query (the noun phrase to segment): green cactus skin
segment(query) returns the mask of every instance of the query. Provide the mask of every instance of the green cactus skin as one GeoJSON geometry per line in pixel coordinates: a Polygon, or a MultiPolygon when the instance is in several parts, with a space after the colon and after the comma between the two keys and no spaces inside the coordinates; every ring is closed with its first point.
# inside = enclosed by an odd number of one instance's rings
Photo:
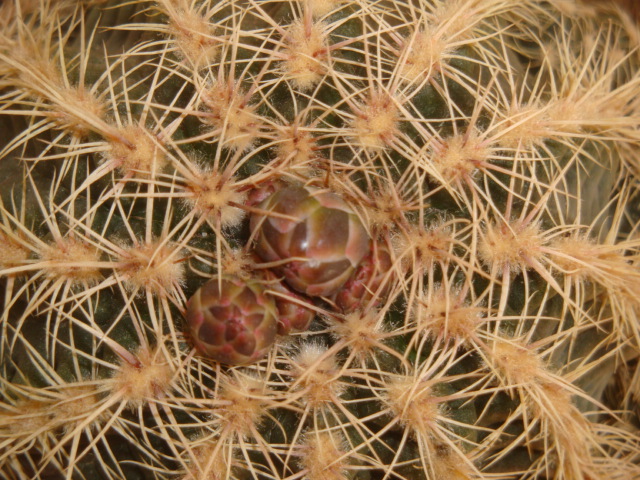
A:
{"type": "Polygon", "coordinates": [[[0,7],[0,480],[626,480],[640,478],[640,161],[640,30],[623,11],[577,0],[5,0],[0,7]],[[256,260],[255,249],[280,242],[255,224],[273,223],[280,193],[297,185],[303,204],[289,204],[294,215],[326,213],[318,192],[340,201],[359,239],[342,274],[311,292],[321,281],[312,273],[295,287],[318,298],[279,291],[272,270],[290,251],[256,260]],[[198,330],[189,332],[195,297],[218,305],[228,291],[251,293],[241,304],[265,323],[266,337],[251,354],[214,361],[198,330]],[[282,296],[315,317],[277,323],[282,296]],[[389,256],[355,270],[369,251],[369,239],[384,242],[389,256]]]}

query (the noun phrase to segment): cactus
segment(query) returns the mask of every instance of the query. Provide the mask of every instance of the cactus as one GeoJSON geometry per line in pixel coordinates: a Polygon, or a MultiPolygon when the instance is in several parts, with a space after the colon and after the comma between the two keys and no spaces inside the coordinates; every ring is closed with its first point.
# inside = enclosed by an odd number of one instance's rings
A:
{"type": "Polygon", "coordinates": [[[640,165],[637,154],[640,143],[640,30],[622,10],[562,0],[83,0],[8,0],[0,5],[0,286],[3,292],[0,331],[0,477],[6,479],[365,479],[640,479],[640,369],[640,165]],[[201,335],[198,325],[231,301],[238,307],[225,319],[246,326],[257,312],[265,339],[246,355],[220,358],[210,344],[227,349],[230,342],[201,335]],[[337,240],[321,228],[304,237],[310,250],[294,250],[265,225],[307,225],[340,212],[349,220],[337,240]],[[336,241],[327,252],[349,259],[344,269],[325,283],[326,268],[315,254],[329,237],[336,241]],[[297,284],[293,262],[316,266],[297,284]],[[278,283],[282,277],[307,296],[290,293],[278,283]],[[281,200],[294,190],[301,204],[281,200]]]}

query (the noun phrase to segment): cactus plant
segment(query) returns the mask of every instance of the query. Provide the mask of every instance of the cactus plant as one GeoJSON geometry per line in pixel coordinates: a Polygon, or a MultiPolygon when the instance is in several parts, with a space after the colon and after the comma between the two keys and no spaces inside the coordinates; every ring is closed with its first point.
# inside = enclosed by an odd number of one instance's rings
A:
{"type": "MultiPolygon", "coordinates": [[[[640,30],[623,11],[564,0],[8,0],[0,5],[0,288],[0,477],[7,479],[365,479],[640,479],[640,369],[640,165],[637,152],[640,145],[640,30]],[[339,252],[350,264],[325,288],[309,291],[307,285],[324,284],[324,265],[298,283],[282,264],[316,260],[308,251],[267,251],[281,240],[261,226],[292,222],[299,225],[334,208],[318,199],[325,194],[346,216],[360,247],[339,252]],[[234,314],[240,325],[252,311],[268,321],[272,347],[260,346],[256,358],[212,358],[191,316],[201,301],[210,313],[247,288],[263,306],[244,300],[234,314]],[[283,298],[316,316],[282,323],[276,338],[277,300],[283,298]],[[282,276],[310,297],[286,293],[277,283],[282,276]],[[293,188],[301,203],[279,203],[293,188]]],[[[304,237],[320,250],[324,231],[304,237]]]]}

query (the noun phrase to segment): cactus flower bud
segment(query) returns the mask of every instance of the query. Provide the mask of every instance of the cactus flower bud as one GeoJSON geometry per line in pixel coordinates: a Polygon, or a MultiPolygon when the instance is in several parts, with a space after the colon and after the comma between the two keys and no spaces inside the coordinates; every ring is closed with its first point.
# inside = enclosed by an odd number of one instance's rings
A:
{"type": "Polygon", "coordinates": [[[360,310],[366,307],[369,302],[374,300],[374,306],[377,306],[384,301],[389,292],[391,283],[390,279],[385,277],[393,266],[393,262],[389,247],[385,241],[375,241],[371,243],[371,248],[360,264],[345,284],[336,294],[334,300],[337,306],[345,313],[356,309],[360,310]]]}
{"type": "Polygon", "coordinates": [[[311,309],[302,304],[305,302],[305,298],[287,288],[273,273],[267,271],[267,277],[269,280],[268,289],[278,293],[273,295],[278,312],[278,335],[288,335],[289,333],[302,332],[307,331],[315,316],[315,312],[311,309]]]}
{"type": "Polygon", "coordinates": [[[370,239],[359,218],[347,204],[335,194],[308,187],[288,186],[276,192],[261,203],[259,208],[266,213],[254,213],[251,218],[251,229],[256,237],[256,253],[266,262],[281,262],[273,269],[279,274],[283,275],[288,285],[296,291],[312,296],[328,296],[334,294],[347,280],[369,250],[370,239]]]}
{"type": "Polygon", "coordinates": [[[257,361],[265,356],[275,341],[277,330],[277,311],[273,298],[265,294],[263,285],[257,281],[245,281],[234,276],[215,277],[203,285],[187,302],[186,318],[194,345],[201,354],[221,363],[233,365],[246,365],[257,361]]]}

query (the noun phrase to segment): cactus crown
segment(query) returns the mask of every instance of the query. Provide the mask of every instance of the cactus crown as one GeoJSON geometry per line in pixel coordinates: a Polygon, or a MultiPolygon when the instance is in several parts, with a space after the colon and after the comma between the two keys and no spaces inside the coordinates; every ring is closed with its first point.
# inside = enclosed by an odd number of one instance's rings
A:
{"type": "Polygon", "coordinates": [[[0,285],[3,291],[0,342],[0,472],[6,479],[417,479],[626,479],[640,476],[638,423],[640,328],[639,89],[639,30],[623,12],[554,0],[216,0],[100,1],[9,0],[0,5],[0,167],[0,285]],[[339,242],[348,261],[336,289],[307,289],[326,270],[310,273],[296,294],[283,293],[273,277],[294,274],[282,269],[283,257],[257,258],[252,253],[282,246],[281,239],[253,224],[300,220],[297,203],[278,210],[274,205],[286,189],[315,193],[304,237],[320,252],[323,229],[312,223],[330,208],[341,209],[350,234],[339,242]],[[225,301],[227,279],[234,279],[233,295],[249,292],[265,304],[252,306],[276,343],[242,365],[226,365],[206,356],[210,345],[190,332],[185,319],[189,297],[210,309],[225,301]],[[316,314],[312,325],[302,316],[276,326],[272,318],[285,312],[273,302],[283,297],[316,314]]]}

